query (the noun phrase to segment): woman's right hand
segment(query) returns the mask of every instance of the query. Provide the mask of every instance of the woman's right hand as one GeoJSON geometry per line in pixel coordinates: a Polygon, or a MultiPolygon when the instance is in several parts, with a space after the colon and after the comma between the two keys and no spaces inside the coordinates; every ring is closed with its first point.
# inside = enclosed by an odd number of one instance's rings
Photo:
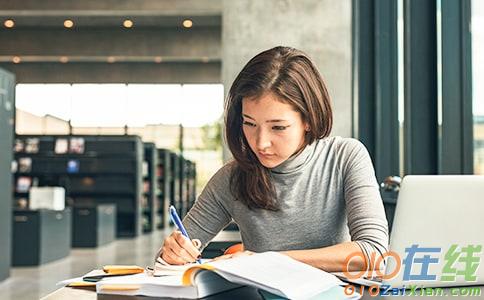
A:
{"type": "Polygon", "coordinates": [[[165,238],[162,249],[160,257],[167,263],[173,265],[182,265],[188,263],[193,263],[202,256],[199,250],[201,248],[201,244],[200,240],[194,239],[191,241],[187,238],[179,231],[175,230],[171,235],[165,238]]]}

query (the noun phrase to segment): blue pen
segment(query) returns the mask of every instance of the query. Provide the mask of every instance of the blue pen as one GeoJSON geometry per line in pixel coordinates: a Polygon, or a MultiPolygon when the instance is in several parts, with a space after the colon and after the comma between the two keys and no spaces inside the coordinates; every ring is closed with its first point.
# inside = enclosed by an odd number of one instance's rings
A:
{"type": "MultiPolygon", "coordinates": [[[[176,211],[175,207],[172,204],[169,209],[170,211],[170,217],[172,221],[185,237],[189,239],[191,242],[191,240],[183,225],[181,220],[176,211]]],[[[199,259],[196,260],[196,261],[201,264],[201,260],[199,259]]]]}

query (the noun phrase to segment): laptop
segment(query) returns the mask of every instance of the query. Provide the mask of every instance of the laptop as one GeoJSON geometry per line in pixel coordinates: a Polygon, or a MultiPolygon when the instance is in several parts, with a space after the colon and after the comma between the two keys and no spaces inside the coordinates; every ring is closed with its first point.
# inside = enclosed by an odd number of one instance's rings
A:
{"type": "Polygon", "coordinates": [[[334,274],[345,280],[363,285],[385,284],[393,288],[408,287],[414,285],[421,287],[440,287],[478,285],[484,285],[484,176],[466,175],[410,175],[403,178],[398,197],[392,229],[390,237],[389,252],[396,255],[389,255],[384,270],[380,275],[384,274],[383,278],[367,278],[349,279],[340,272],[334,274]]]}

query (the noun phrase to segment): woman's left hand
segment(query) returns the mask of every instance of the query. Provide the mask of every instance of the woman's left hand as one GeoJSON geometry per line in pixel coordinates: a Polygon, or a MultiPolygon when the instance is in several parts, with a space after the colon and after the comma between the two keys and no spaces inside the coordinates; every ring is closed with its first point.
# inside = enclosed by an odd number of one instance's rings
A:
{"type": "Polygon", "coordinates": [[[231,254],[227,254],[216,257],[213,259],[214,261],[219,260],[229,259],[243,256],[247,256],[255,254],[255,252],[250,251],[246,250],[244,251],[242,251],[231,254]]]}

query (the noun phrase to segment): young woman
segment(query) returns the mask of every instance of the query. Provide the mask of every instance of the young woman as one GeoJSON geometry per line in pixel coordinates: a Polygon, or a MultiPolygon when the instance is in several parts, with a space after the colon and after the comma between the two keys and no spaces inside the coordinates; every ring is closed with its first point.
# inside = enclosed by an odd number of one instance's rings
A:
{"type": "MultiPolygon", "coordinates": [[[[364,270],[372,255],[382,255],[388,248],[388,227],[371,160],[365,147],[355,139],[336,137],[329,137],[333,119],[329,95],[323,80],[315,66],[305,53],[290,47],[276,47],[259,54],[250,60],[238,75],[230,89],[225,109],[225,130],[227,143],[234,159],[225,165],[212,177],[183,221],[190,237],[199,239],[203,247],[233,219],[239,227],[245,251],[242,255],[249,255],[254,252],[279,251],[295,259],[326,271],[342,271],[347,258],[352,255],[350,270],[364,270]]],[[[160,256],[168,264],[183,264],[195,261],[201,250],[196,248],[193,243],[176,231],[165,239],[160,256]]]]}

